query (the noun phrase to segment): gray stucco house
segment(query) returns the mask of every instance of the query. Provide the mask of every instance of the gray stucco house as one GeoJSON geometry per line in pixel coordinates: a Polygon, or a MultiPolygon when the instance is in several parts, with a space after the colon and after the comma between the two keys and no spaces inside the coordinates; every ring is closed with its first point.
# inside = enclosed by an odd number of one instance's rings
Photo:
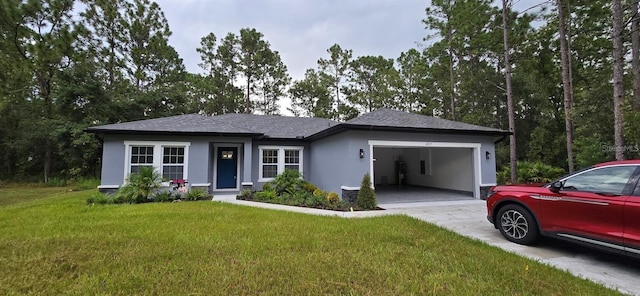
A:
{"type": "Polygon", "coordinates": [[[260,189],[263,184],[288,168],[300,171],[304,177],[324,190],[342,193],[358,190],[364,173],[370,173],[375,186],[412,185],[466,192],[479,199],[483,190],[496,184],[496,172],[494,143],[509,133],[502,130],[387,109],[379,109],[346,122],[338,122],[327,119],[243,114],[231,114],[208,116],[192,114],[91,127],[86,130],[97,134],[103,141],[102,175],[99,189],[103,192],[115,191],[124,183],[126,176],[142,166],[154,166],[161,172],[165,180],[186,179],[191,188],[202,188],[214,194],[235,193],[245,188],[260,189]]]}

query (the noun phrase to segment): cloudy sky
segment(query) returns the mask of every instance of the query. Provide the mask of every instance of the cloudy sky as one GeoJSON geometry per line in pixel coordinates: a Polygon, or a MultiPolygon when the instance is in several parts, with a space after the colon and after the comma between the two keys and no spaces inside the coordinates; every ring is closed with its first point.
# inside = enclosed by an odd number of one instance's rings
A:
{"type": "Polygon", "coordinates": [[[163,10],[173,33],[170,42],[176,49],[184,60],[185,65],[190,72],[202,72],[197,64],[201,61],[196,51],[202,37],[212,32],[220,39],[230,32],[238,34],[241,28],[256,28],[271,45],[272,49],[279,51],[293,78],[300,79],[307,68],[315,68],[317,59],[327,57],[326,50],[332,45],[338,42],[343,48],[352,49],[355,57],[365,55],[381,55],[388,58],[397,58],[401,52],[417,46],[417,42],[421,42],[426,33],[422,21],[428,1],[422,0],[156,0],[163,10]]]}
{"type": "MultiPolygon", "coordinates": [[[[422,40],[427,34],[422,21],[425,17],[425,9],[430,4],[430,0],[155,0],[161,7],[173,33],[169,41],[182,57],[188,72],[201,73],[200,58],[196,50],[202,37],[212,32],[220,39],[230,32],[238,34],[241,28],[253,28],[264,34],[264,39],[270,43],[272,49],[279,51],[292,79],[302,79],[307,68],[316,68],[318,58],[328,58],[326,51],[332,45],[337,43],[344,49],[352,49],[354,57],[369,55],[381,55],[387,58],[397,58],[401,53],[411,48],[417,48],[426,43],[422,40]]],[[[520,11],[547,1],[543,0],[513,0],[514,8],[520,11]]],[[[288,98],[280,102],[282,114],[289,114],[285,109],[289,103],[288,98]]],[[[496,0],[495,5],[502,5],[496,0]]]]}

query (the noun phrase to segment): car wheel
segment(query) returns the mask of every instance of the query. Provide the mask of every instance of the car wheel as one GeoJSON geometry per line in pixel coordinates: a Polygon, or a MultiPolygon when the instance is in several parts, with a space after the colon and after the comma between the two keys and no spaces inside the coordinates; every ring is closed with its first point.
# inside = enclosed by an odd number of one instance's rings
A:
{"type": "Polygon", "coordinates": [[[499,210],[497,220],[498,224],[498,228],[504,237],[513,242],[520,244],[527,245],[534,244],[537,240],[539,236],[538,227],[535,220],[530,212],[521,206],[513,204],[510,204],[503,207],[499,210]]]}

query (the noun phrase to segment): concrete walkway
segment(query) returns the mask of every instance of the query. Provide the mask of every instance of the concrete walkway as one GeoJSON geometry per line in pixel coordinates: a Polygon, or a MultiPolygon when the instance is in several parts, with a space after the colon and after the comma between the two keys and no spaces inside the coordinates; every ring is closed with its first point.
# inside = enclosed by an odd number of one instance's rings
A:
{"type": "Polygon", "coordinates": [[[381,204],[385,211],[340,212],[236,200],[234,196],[216,196],[213,201],[218,201],[270,209],[292,211],[315,215],[338,216],[348,218],[360,218],[387,215],[402,214],[437,225],[463,235],[520,255],[548,264],[571,273],[576,276],[584,278],[600,283],[629,295],[640,295],[640,261],[631,260],[622,256],[612,255],[571,244],[551,239],[545,239],[539,244],[533,247],[519,245],[508,241],[486,220],[486,206],[483,200],[443,201],[416,203],[381,204]]]}

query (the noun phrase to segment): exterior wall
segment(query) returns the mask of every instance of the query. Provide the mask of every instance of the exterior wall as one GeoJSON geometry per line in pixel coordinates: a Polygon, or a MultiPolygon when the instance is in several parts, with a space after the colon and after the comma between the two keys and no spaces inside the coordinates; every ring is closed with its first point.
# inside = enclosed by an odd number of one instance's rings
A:
{"type": "Polygon", "coordinates": [[[358,146],[353,144],[349,134],[343,132],[311,143],[311,154],[310,159],[311,167],[309,180],[320,188],[327,191],[333,191],[339,194],[342,192],[341,186],[359,187],[363,176],[369,171],[369,161],[370,156],[368,146],[358,146]],[[364,158],[359,158],[359,148],[364,150],[364,158]]]}
{"type": "Polygon", "coordinates": [[[123,183],[125,176],[124,177],[125,154],[125,146],[122,138],[115,137],[110,135],[105,135],[103,142],[101,178],[101,186],[106,186],[110,187],[119,186],[123,183]]]}
{"type": "MultiPolygon", "coordinates": [[[[264,183],[258,182],[260,157],[259,146],[300,146],[304,147],[303,158],[303,177],[325,190],[341,193],[344,188],[351,190],[359,188],[363,175],[370,172],[371,151],[368,140],[393,141],[475,143],[480,144],[480,184],[455,183],[455,181],[468,181],[474,177],[458,176],[459,172],[472,174],[473,164],[477,155],[470,155],[467,148],[448,149],[444,148],[401,148],[381,151],[392,156],[397,152],[407,163],[407,179],[410,184],[429,186],[436,183],[448,189],[473,191],[469,188],[488,188],[496,183],[494,140],[492,136],[455,135],[415,133],[359,131],[346,131],[309,143],[294,141],[253,140],[250,138],[232,137],[116,135],[104,135],[101,191],[107,191],[123,184],[126,151],[124,141],[150,141],[189,142],[188,177],[190,185],[214,191],[214,174],[215,164],[214,145],[233,144],[240,145],[239,155],[240,169],[238,175],[240,188],[247,187],[242,183],[249,184],[255,189],[261,189],[264,183]],[[431,173],[439,172],[447,175],[442,179],[427,181],[416,178],[419,160],[425,158],[427,151],[431,151],[431,173]],[[487,151],[491,154],[489,160],[485,156],[487,151]],[[360,158],[360,149],[364,152],[364,157],[360,158]]],[[[396,182],[395,175],[386,180],[391,184],[396,182]]],[[[376,174],[374,183],[380,184],[382,180],[376,174]]],[[[394,171],[393,164],[380,164],[394,171]]]]}
{"type": "MultiPolygon", "coordinates": [[[[341,192],[341,186],[353,188],[359,187],[364,174],[369,172],[371,154],[368,140],[392,141],[433,142],[474,143],[480,144],[480,156],[478,160],[480,164],[480,184],[469,184],[468,180],[473,180],[473,175],[469,176],[465,183],[448,182],[445,188],[459,190],[471,191],[475,188],[495,185],[496,179],[494,136],[476,135],[460,135],[365,131],[346,131],[311,143],[311,181],[325,190],[341,192]],[[365,156],[362,160],[358,156],[360,148],[364,150],[365,156]],[[485,159],[486,152],[490,152],[490,159],[485,159]]],[[[473,164],[477,155],[468,154],[470,148],[458,148],[459,150],[443,148],[437,148],[443,150],[434,152],[431,159],[440,158],[432,163],[432,170],[439,170],[458,179],[467,178],[454,176],[457,170],[462,170],[464,174],[473,174],[473,164]],[[460,163],[456,163],[454,168],[448,168],[445,159],[448,155],[450,161],[460,158],[460,163]]],[[[411,151],[419,151],[416,153],[425,153],[419,148],[406,148],[397,150],[399,154],[411,155],[411,151]]],[[[395,177],[387,179],[389,183],[395,182],[395,177]]],[[[408,166],[407,170],[411,167],[419,170],[416,165],[408,166]]],[[[376,175],[376,184],[382,181],[376,175]]],[[[412,180],[409,174],[407,179],[412,180]]],[[[388,167],[390,164],[382,164],[388,167]]],[[[430,184],[425,182],[426,187],[430,184]]],[[[387,151],[385,153],[396,153],[387,151]]]]}
{"type": "Polygon", "coordinates": [[[261,190],[265,182],[258,181],[260,178],[259,174],[260,170],[260,159],[262,156],[259,151],[260,146],[288,146],[303,147],[302,164],[302,175],[305,180],[310,180],[310,154],[311,156],[309,143],[298,141],[276,141],[261,140],[257,141],[253,141],[251,157],[251,162],[247,162],[251,165],[251,179],[253,183],[253,189],[257,190],[261,190]]]}
{"type": "Polygon", "coordinates": [[[159,136],[137,135],[110,135],[108,134],[104,136],[103,151],[103,160],[100,190],[104,192],[114,191],[114,187],[121,186],[124,182],[125,177],[124,173],[126,164],[125,157],[126,153],[125,148],[124,141],[143,141],[166,142],[189,142],[188,163],[188,170],[187,175],[190,187],[204,189],[209,192],[214,191],[213,184],[213,171],[215,166],[214,144],[240,144],[241,148],[239,152],[240,171],[237,176],[251,175],[251,164],[245,161],[243,157],[243,147],[251,146],[251,138],[230,137],[180,136],[159,136]]]}

